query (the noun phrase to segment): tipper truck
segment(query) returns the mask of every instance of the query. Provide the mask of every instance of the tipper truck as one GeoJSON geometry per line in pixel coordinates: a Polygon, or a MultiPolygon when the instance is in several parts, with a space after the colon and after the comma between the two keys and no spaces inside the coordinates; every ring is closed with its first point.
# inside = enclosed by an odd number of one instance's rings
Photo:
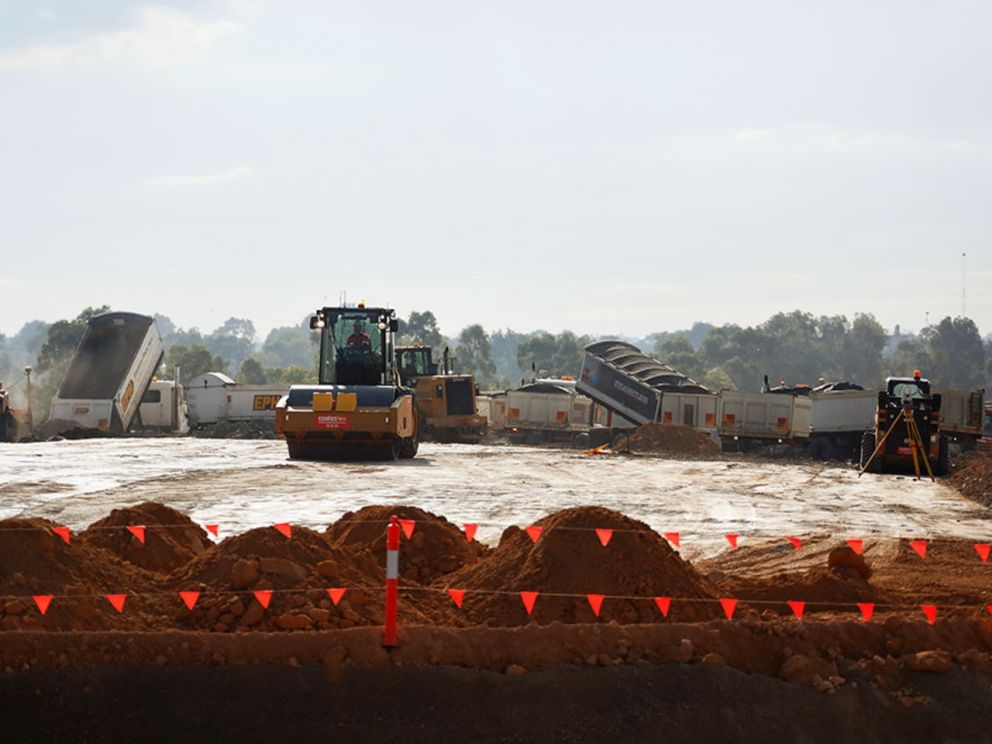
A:
{"type": "Polygon", "coordinates": [[[86,331],[70,362],[69,368],[51,405],[50,418],[75,421],[81,427],[118,432],[127,432],[138,413],[140,404],[163,357],[164,344],[153,317],[126,312],[109,312],[89,318],[86,331]]]}
{"type": "Polygon", "coordinates": [[[417,454],[419,442],[419,423],[412,390],[401,385],[395,364],[394,337],[399,325],[394,310],[387,308],[367,308],[362,301],[355,307],[327,307],[317,310],[310,320],[310,328],[320,331],[319,376],[317,384],[293,385],[276,406],[275,425],[277,435],[286,439],[290,459],[350,459],[374,457],[385,459],[412,458],[417,454]]]}

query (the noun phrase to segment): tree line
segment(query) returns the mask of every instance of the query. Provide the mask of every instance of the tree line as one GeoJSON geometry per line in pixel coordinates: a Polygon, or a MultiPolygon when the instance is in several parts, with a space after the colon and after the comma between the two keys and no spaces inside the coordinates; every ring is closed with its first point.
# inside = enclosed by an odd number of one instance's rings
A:
{"type": "MultiPolygon", "coordinates": [[[[855,382],[869,388],[880,386],[887,375],[908,375],[918,368],[940,387],[992,389],[992,337],[983,340],[975,323],[967,317],[946,317],[915,334],[903,333],[898,325],[890,334],[871,314],[820,316],[798,310],[776,314],[756,326],[696,324],[686,330],[659,332],[631,342],[667,365],[714,389],[759,390],[765,374],[774,382],[817,384],[819,380],[855,382]]],[[[315,380],[319,335],[309,329],[309,316],[296,325],[274,328],[261,340],[251,320],[231,317],[211,332],[177,327],[166,315],[155,316],[167,350],[160,376],[168,379],[178,365],[184,383],[207,371],[223,372],[242,383],[287,385],[315,380]]],[[[488,332],[481,324],[469,324],[454,336],[446,336],[431,310],[415,311],[401,320],[398,343],[430,345],[439,360],[445,346],[450,349],[456,371],[473,373],[483,389],[508,389],[536,376],[579,376],[584,347],[598,338],[569,331],[521,333],[506,328],[488,332]]],[[[86,308],[75,317],[51,323],[31,321],[12,337],[0,336],[0,377],[18,402],[24,365],[34,366],[33,407],[44,416],[91,316],[108,310],[107,306],[86,308]]]]}

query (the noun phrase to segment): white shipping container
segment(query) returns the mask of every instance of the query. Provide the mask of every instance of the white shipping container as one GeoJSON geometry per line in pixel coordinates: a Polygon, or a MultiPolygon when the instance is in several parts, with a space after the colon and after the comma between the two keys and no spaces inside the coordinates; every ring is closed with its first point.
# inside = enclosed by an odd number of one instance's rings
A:
{"type": "Polygon", "coordinates": [[[879,390],[837,390],[811,393],[810,399],[812,404],[811,429],[813,433],[842,433],[855,432],[862,433],[873,427],[878,401],[879,390]]]}

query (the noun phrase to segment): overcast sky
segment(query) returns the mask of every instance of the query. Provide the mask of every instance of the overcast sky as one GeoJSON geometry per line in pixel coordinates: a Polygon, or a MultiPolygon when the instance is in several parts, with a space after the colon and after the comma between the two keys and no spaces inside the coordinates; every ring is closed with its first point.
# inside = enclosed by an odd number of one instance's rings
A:
{"type": "Polygon", "coordinates": [[[992,333],[992,4],[984,0],[637,2],[416,0],[182,2],[153,6],[121,0],[34,2],[0,1],[0,332],[13,333],[27,320],[70,317],[89,304],[168,315],[178,324],[210,330],[231,315],[252,318],[262,334],[346,293],[407,312],[432,308],[449,334],[474,321],[487,326],[639,335],[689,326],[693,321],[758,323],[777,310],[804,309],[819,314],[873,312],[886,327],[919,328],[925,319],[961,314],[962,252],[967,252],[967,314],[992,333]]]}

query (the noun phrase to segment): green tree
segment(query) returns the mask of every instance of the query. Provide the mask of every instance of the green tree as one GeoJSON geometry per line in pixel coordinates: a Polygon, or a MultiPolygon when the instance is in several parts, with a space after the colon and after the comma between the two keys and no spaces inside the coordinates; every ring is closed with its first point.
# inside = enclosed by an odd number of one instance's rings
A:
{"type": "Polygon", "coordinates": [[[242,362],[237,377],[238,381],[247,384],[264,384],[268,382],[266,371],[258,360],[252,357],[248,357],[242,362]]]}
{"type": "Polygon", "coordinates": [[[413,311],[405,322],[400,323],[400,341],[404,344],[410,344],[419,343],[426,346],[431,346],[437,357],[444,343],[444,339],[435,316],[430,310],[421,312],[413,311]]]}
{"type": "Polygon", "coordinates": [[[255,330],[253,322],[247,319],[230,317],[202,342],[213,354],[223,357],[229,368],[234,369],[239,368],[242,361],[254,352],[254,346],[255,330]]]}
{"type": "Polygon", "coordinates": [[[577,377],[581,369],[585,346],[590,342],[587,336],[578,337],[572,332],[567,330],[556,336],[546,332],[540,332],[519,343],[517,350],[517,365],[523,370],[531,370],[542,371],[554,376],[567,376],[577,377]]]}
{"type": "Polygon", "coordinates": [[[704,367],[688,338],[684,336],[672,336],[658,344],[656,348],[656,355],[662,363],[683,374],[698,381],[704,375],[704,367]]]}
{"type": "Polygon", "coordinates": [[[311,383],[316,379],[315,371],[311,368],[300,366],[291,366],[283,371],[280,380],[281,383],[288,385],[311,383]]]}
{"type": "Polygon", "coordinates": [[[938,323],[924,330],[922,335],[929,347],[930,368],[924,371],[926,377],[934,381],[937,386],[967,389],[980,387],[984,383],[986,362],[984,345],[975,323],[970,318],[960,317],[946,317],[938,323]]]}
{"type": "Polygon", "coordinates": [[[473,324],[462,330],[460,334],[455,354],[459,368],[474,375],[479,384],[488,386],[494,381],[496,369],[491,357],[491,346],[489,337],[480,324],[473,324]]]}
{"type": "Polygon", "coordinates": [[[921,339],[905,338],[898,342],[889,361],[889,375],[901,377],[911,376],[915,369],[926,370],[931,366],[928,350],[926,345],[921,339]]]}
{"type": "Polygon", "coordinates": [[[319,334],[311,334],[309,327],[295,326],[274,328],[270,331],[261,347],[260,358],[269,366],[291,366],[314,367],[316,363],[317,351],[319,344],[319,334]]]}
{"type": "Polygon", "coordinates": [[[219,356],[212,355],[209,349],[199,344],[188,346],[181,344],[177,344],[169,348],[166,354],[166,363],[167,373],[171,374],[176,365],[180,367],[180,382],[186,386],[192,378],[208,372],[226,372],[227,367],[224,359],[219,356]]]}

